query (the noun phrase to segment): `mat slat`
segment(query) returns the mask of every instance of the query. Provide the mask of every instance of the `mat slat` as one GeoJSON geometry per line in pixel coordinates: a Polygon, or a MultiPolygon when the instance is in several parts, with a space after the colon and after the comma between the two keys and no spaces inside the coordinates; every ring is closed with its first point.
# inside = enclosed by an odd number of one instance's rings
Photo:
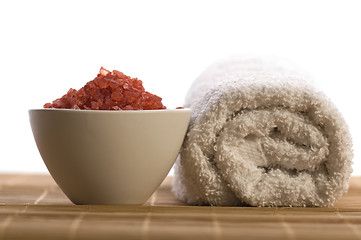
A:
{"type": "Polygon", "coordinates": [[[238,239],[242,238],[247,239],[361,239],[361,177],[353,177],[350,182],[350,190],[331,208],[269,208],[233,207],[186,206],[183,202],[176,200],[171,192],[171,178],[169,177],[163,182],[161,186],[143,206],[104,206],[74,205],[68,200],[49,175],[22,175],[0,174],[0,239],[136,239],[238,239]]]}

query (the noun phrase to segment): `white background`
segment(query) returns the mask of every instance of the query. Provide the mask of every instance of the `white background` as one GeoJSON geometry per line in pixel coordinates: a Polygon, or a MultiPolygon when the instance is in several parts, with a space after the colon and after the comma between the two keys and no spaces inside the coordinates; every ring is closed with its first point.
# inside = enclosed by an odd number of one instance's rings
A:
{"type": "Polygon", "coordinates": [[[361,1],[271,1],[260,1],[256,0],[244,1],[184,1],[74,1],[2,1],[0,3],[0,101],[2,108],[0,116],[0,172],[47,172],[35,145],[30,129],[27,110],[31,108],[41,108],[43,104],[62,96],[70,88],[79,89],[88,81],[93,79],[101,66],[122,71],[126,74],[143,80],[145,88],[149,91],[162,97],[166,106],[170,108],[182,105],[185,94],[191,83],[203,69],[216,60],[232,55],[243,54],[270,54],[288,59],[309,72],[314,78],[318,85],[335,103],[349,124],[354,141],[354,175],[361,175],[360,153],[361,139],[360,89],[361,73],[361,1]]]}

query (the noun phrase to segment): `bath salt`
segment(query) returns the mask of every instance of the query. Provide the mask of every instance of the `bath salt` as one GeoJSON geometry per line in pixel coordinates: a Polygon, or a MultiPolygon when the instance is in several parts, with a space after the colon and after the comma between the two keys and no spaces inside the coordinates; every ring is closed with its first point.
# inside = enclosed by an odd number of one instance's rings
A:
{"type": "Polygon", "coordinates": [[[86,83],[86,85],[79,90],[71,89],[63,96],[55,100],[51,103],[45,103],[44,108],[76,109],[95,110],[146,110],[167,109],[162,103],[162,99],[158,96],[145,91],[142,81],[136,78],[132,78],[117,70],[109,71],[102,67],[99,72],[99,73],[95,79],[86,83]]]}

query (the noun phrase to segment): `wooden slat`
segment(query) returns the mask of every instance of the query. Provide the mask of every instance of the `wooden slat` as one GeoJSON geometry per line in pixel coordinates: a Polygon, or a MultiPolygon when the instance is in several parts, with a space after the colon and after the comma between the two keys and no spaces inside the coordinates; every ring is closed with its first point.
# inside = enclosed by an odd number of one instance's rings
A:
{"type": "Polygon", "coordinates": [[[73,205],[60,190],[49,175],[9,175],[1,174],[0,179],[0,239],[187,239],[315,239],[361,239],[361,177],[352,178],[350,184],[350,191],[331,208],[270,208],[234,207],[187,206],[182,202],[175,199],[171,192],[171,178],[167,178],[144,206],[113,206],[73,205]]]}

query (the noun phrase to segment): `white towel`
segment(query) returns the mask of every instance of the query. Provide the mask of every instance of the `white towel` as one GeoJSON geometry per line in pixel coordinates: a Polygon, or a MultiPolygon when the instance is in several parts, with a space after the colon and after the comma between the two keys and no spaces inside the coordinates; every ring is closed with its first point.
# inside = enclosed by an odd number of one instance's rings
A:
{"type": "Polygon", "coordinates": [[[186,96],[185,107],[192,108],[192,117],[184,143],[174,169],[173,192],[177,198],[193,205],[212,205],[229,206],[240,205],[263,206],[332,206],[339,197],[347,191],[348,183],[352,170],[352,141],[347,125],[336,107],[324,94],[313,87],[307,75],[293,66],[281,60],[273,58],[252,58],[234,57],[214,64],[197,78],[186,96]]]}

